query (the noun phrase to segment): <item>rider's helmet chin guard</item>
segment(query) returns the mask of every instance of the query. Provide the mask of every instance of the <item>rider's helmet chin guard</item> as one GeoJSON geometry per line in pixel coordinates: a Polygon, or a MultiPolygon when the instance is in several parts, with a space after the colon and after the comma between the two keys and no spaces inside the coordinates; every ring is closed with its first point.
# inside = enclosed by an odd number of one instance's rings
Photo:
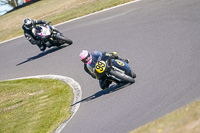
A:
{"type": "Polygon", "coordinates": [[[28,30],[32,30],[31,29],[33,25],[32,20],[29,18],[27,18],[23,20],[24,27],[28,30]]]}
{"type": "Polygon", "coordinates": [[[80,55],[81,60],[84,64],[88,63],[91,58],[91,54],[86,50],[84,50],[80,53],[79,57],[80,55]]]}

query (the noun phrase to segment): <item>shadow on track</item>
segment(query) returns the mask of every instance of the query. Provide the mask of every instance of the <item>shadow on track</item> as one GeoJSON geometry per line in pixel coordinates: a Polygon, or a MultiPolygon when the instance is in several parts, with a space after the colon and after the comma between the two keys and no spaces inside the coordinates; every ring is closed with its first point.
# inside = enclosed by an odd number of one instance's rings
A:
{"type": "Polygon", "coordinates": [[[55,52],[64,48],[70,45],[62,45],[64,46],[56,47],[52,48],[38,54],[38,55],[31,57],[24,61],[16,65],[17,66],[21,65],[30,61],[32,61],[36,59],[40,58],[49,54],[55,52]]]}
{"type": "Polygon", "coordinates": [[[114,85],[110,86],[107,90],[102,90],[94,94],[93,95],[86,98],[71,105],[72,106],[73,106],[79,103],[83,102],[87,102],[95,99],[101,96],[112,93],[113,92],[117,91],[130,85],[132,84],[129,83],[122,83],[114,85]]]}

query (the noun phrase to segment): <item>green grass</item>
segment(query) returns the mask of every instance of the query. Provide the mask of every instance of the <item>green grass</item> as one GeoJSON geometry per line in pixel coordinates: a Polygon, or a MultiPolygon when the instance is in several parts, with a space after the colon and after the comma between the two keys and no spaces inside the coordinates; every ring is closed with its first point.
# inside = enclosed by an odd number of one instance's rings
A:
{"type": "Polygon", "coordinates": [[[159,119],[149,123],[129,133],[200,133],[200,100],[197,101],[179,109],[171,113],[170,113],[163,117],[159,119]]]}
{"type": "Polygon", "coordinates": [[[0,132],[3,133],[51,133],[65,120],[71,116],[70,106],[71,106],[73,96],[72,89],[67,84],[57,80],[47,79],[23,79],[25,80],[4,81],[0,83],[0,132]]]}
{"type": "MultiPolygon", "coordinates": [[[[3,133],[47,133],[52,132],[65,120],[70,117],[71,113],[70,111],[70,107],[72,100],[72,92],[68,85],[64,84],[59,81],[43,79],[24,79],[26,80],[6,81],[0,82],[0,132],[3,133]]],[[[53,25],[75,18],[89,14],[107,8],[111,7],[128,2],[133,0],[42,0],[40,1],[20,9],[14,11],[0,17],[0,42],[22,35],[23,35],[22,25],[25,18],[40,19],[52,22],[51,24],[53,25]]]]}
{"type": "Polygon", "coordinates": [[[22,25],[23,23],[23,19],[24,19],[28,17],[32,19],[41,19],[53,22],[50,24],[54,25],[71,19],[86,15],[95,12],[99,11],[103,9],[111,7],[128,2],[133,1],[131,0],[42,0],[40,1],[25,7],[9,13],[0,17],[0,42],[22,35],[23,35],[22,25]]]}
{"type": "MultiPolygon", "coordinates": [[[[60,81],[40,79],[25,79],[27,80],[5,81],[0,83],[0,132],[5,133],[11,132],[20,133],[24,132],[25,133],[41,133],[52,132],[66,119],[70,117],[70,106],[72,98],[72,92],[68,85],[61,83],[60,81]]],[[[0,16],[0,42],[18,36],[23,35],[23,32],[21,28],[23,19],[28,17],[34,19],[42,19],[47,21],[51,21],[53,25],[75,18],[121,4],[132,1],[133,0],[42,0],[40,1],[2,16],[0,16]]],[[[189,105],[171,113],[155,121],[141,127],[131,132],[132,133],[200,133],[200,101],[198,101],[189,105]]]]}

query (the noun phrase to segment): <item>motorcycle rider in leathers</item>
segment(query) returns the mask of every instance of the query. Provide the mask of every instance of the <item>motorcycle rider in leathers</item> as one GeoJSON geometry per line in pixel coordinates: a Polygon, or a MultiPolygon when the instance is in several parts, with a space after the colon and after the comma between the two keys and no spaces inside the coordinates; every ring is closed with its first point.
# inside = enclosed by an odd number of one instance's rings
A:
{"type": "MultiPolygon", "coordinates": [[[[44,51],[46,49],[46,45],[41,45],[41,42],[33,32],[32,34],[32,30],[34,27],[37,31],[38,26],[36,25],[43,24],[49,25],[51,23],[46,21],[40,20],[32,20],[29,18],[27,18],[23,20],[23,24],[22,29],[24,30],[24,34],[27,39],[31,44],[36,45],[40,48],[41,51],[44,51]]],[[[62,36],[62,33],[52,26],[53,30],[61,34],[62,36]]],[[[49,44],[48,47],[51,47],[52,44],[49,44]]]]}
{"type": "MultiPolygon", "coordinates": [[[[129,59],[122,59],[122,58],[118,56],[116,52],[111,53],[96,51],[94,51],[90,53],[89,51],[85,50],[84,50],[80,53],[79,57],[80,55],[81,60],[84,64],[84,70],[95,79],[96,79],[96,77],[94,73],[90,71],[92,70],[89,69],[89,64],[92,62],[92,58],[99,57],[99,55],[103,54],[107,54],[111,55],[111,58],[115,59],[119,59],[125,61],[127,63],[129,63],[129,59]]],[[[104,78],[99,80],[99,84],[102,89],[106,90],[112,82],[107,79],[108,78],[104,78]]]]}

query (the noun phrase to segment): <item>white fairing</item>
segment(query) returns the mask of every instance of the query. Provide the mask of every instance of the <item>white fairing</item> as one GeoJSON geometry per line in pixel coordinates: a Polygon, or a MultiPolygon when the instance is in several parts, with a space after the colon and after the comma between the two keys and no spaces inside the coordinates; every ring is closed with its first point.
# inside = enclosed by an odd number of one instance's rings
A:
{"type": "Polygon", "coordinates": [[[49,36],[51,34],[51,30],[50,30],[49,26],[45,26],[47,27],[42,27],[42,32],[41,32],[43,36],[49,36]]]}
{"type": "Polygon", "coordinates": [[[32,32],[36,35],[40,36],[41,38],[45,38],[47,36],[51,35],[51,30],[48,25],[46,26],[38,26],[41,27],[41,29],[39,33],[34,27],[32,30],[32,32]]]}

